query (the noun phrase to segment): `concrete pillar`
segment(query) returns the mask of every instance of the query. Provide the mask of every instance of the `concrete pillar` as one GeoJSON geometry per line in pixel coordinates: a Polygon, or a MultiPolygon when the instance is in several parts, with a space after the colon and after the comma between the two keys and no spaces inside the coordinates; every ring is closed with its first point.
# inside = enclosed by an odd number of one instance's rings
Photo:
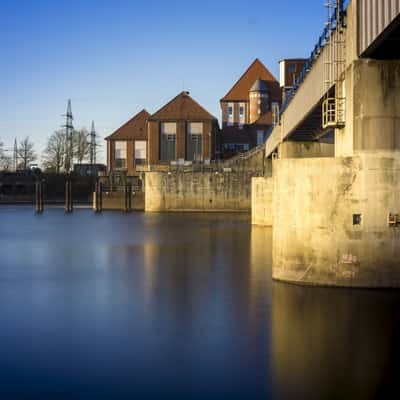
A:
{"type": "Polygon", "coordinates": [[[273,279],[302,284],[344,286],[355,287],[400,287],[400,156],[400,61],[362,60],[354,61],[345,72],[346,119],[344,128],[335,131],[335,158],[299,158],[314,151],[304,149],[305,144],[283,143],[279,150],[281,157],[273,162],[274,185],[273,194],[273,279]]]}
{"type": "Polygon", "coordinates": [[[400,61],[388,61],[361,59],[352,63],[345,73],[346,117],[346,123],[344,128],[335,132],[335,156],[350,156],[365,152],[378,151],[400,151],[400,61]]]}

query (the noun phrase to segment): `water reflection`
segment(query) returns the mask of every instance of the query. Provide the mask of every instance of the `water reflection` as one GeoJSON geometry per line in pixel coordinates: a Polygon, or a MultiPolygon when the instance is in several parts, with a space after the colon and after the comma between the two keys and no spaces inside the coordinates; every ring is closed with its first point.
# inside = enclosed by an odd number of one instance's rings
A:
{"type": "Polygon", "coordinates": [[[29,209],[8,210],[0,207],[0,247],[2,254],[0,265],[0,397],[9,400],[25,398],[56,399],[182,398],[199,399],[240,399],[341,398],[368,398],[391,386],[398,371],[399,350],[396,340],[399,336],[398,293],[332,290],[289,286],[271,282],[271,228],[251,227],[248,215],[191,214],[155,215],[107,213],[95,215],[88,210],[79,210],[67,216],[60,210],[48,210],[39,218],[29,209]]]}
{"type": "Polygon", "coordinates": [[[400,325],[399,314],[400,298],[398,293],[391,292],[301,287],[274,282],[272,289],[272,358],[274,390],[277,398],[294,399],[322,398],[343,399],[368,399],[383,398],[397,387],[397,381],[400,370],[400,349],[399,345],[400,325]]]}

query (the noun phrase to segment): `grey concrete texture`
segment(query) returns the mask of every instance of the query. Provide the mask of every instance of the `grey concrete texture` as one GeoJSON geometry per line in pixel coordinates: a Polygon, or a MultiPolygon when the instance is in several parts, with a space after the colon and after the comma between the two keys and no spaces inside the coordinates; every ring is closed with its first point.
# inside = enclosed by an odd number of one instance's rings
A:
{"type": "Polygon", "coordinates": [[[197,211],[215,211],[230,212],[235,211],[246,212],[250,212],[251,206],[251,181],[252,173],[248,172],[212,173],[204,172],[186,173],[182,172],[166,173],[151,172],[145,174],[145,212],[197,211]]]}
{"type": "Polygon", "coordinates": [[[272,226],[272,210],[273,188],[273,177],[253,177],[252,180],[251,212],[252,214],[252,224],[262,226],[272,226]]]}
{"type": "Polygon", "coordinates": [[[305,284],[362,287],[400,287],[400,224],[389,225],[389,214],[400,214],[400,153],[390,154],[364,154],[354,157],[327,159],[292,159],[276,160],[273,167],[274,173],[273,212],[273,278],[294,283],[305,284]]]}
{"type": "MultiPolygon", "coordinates": [[[[107,211],[125,211],[125,192],[102,192],[102,210],[107,211]]],[[[131,211],[144,211],[145,205],[145,194],[142,192],[138,193],[131,194],[131,211]]],[[[94,192],[93,195],[93,209],[96,209],[96,197],[94,192]]]]}

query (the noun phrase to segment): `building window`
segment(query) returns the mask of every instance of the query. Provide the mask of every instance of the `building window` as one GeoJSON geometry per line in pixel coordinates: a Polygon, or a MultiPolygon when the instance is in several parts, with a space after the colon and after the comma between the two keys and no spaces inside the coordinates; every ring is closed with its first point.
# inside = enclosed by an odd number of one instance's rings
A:
{"type": "Polygon", "coordinates": [[[296,73],[296,65],[295,65],[291,64],[293,65],[288,65],[288,72],[289,74],[293,74],[296,73]]]}
{"type": "Polygon", "coordinates": [[[227,112],[227,119],[228,125],[232,125],[234,121],[233,110],[233,103],[228,103],[227,112]]]}
{"type": "Polygon", "coordinates": [[[245,105],[242,103],[240,103],[239,106],[239,124],[244,124],[245,122],[245,105]]]}
{"type": "Polygon", "coordinates": [[[147,156],[147,142],[145,141],[135,141],[135,165],[142,165],[146,164],[147,156]]]}
{"type": "Polygon", "coordinates": [[[125,141],[116,141],[115,144],[115,151],[114,155],[115,161],[115,168],[120,169],[125,169],[127,166],[127,142],[125,141]]]}
{"type": "Polygon", "coordinates": [[[190,161],[202,161],[202,143],[203,127],[203,123],[199,122],[190,122],[187,124],[186,147],[186,159],[190,161]]]}
{"type": "Polygon", "coordinates": [[[260,145],[264,143],[264,131],[262,130],[258,130],[257,133],[257,145],[260,145]]]}
{"type": "Polygon", "coordinates": [[[160,160],[169,161],[176,160],[176,130],[177,124],[174,122],[161,122],[160,137],[160,160]]]}
{"type": "Polygon", "coordinates": [[[240,152],[248,151],[250,149],[250,145],[246,143],[245,144],[241,143],[225,143],[224,145],[224,149],[225,151],[240,152]]]}

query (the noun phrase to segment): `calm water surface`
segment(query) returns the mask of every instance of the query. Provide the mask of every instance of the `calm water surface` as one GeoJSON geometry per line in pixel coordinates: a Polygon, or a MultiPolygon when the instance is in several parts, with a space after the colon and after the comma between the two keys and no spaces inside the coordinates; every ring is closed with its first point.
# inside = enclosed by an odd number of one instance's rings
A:
{"type": "Polygon", "coordinates": [[[271,229],[252,227],[248,216],[185,214],[155,215],[107,213],[96,215],[89,210],[78,210],[67,216],[59,209],[49,209],[41,216],[35,216],[30,208],[0,207],[0,399],[288,399],[366,399],[385,398],[391,390],[397,390],[400,371],[400,293],[394,292],[305,288],[271,282],[271,229]]]}

